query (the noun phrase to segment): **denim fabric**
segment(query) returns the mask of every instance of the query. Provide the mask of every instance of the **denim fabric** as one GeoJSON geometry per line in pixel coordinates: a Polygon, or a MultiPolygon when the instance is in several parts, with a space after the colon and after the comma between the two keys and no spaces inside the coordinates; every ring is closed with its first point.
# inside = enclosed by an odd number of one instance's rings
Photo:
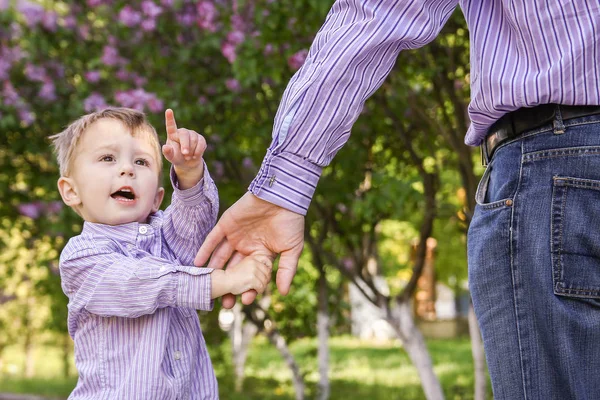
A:
{"type": "Polygon", "coordinates": [[[600,399],[600,116],[592,116],[562,121],[528,132],[498,148],[479,185],[476,196],[477,204],[468,235],[469,282],[475,310],[481,328],[495,399],[561,399],[600,399]]]}

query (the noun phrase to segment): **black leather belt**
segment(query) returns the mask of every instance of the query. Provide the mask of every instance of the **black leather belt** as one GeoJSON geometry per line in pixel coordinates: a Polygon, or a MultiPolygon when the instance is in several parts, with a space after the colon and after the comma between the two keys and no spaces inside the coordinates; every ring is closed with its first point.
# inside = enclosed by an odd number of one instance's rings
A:
{"type": "Polygon", "coordinates": [[[482,165],[487,166],[492,157],[495,150],[499,145],[509,140],[517,137],[526,131],[531,130],[552,122],[556,115],[557,109],[560,109],[562,120],[566,120],[591,115],[600,114],[600,106],[591,105],[581,106],[574,106],[551,104],[545,104],[530,108],[521,108],[505,115],[491,126],[485,139],[481,146],[481,153],[482,165]]]}

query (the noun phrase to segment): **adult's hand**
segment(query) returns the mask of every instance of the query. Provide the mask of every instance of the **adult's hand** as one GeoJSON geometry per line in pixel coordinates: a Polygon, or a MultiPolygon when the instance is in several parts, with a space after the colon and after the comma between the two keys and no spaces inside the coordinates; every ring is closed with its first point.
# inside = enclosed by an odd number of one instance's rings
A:
{"type": "MultiPolygon", "coordinates": [[[[206,239],[196,255],[195,265],[200,266],[205,265],[210,257],[209,268],[223,268],[231,257],[231,264],[237,257],[232,257],[236,252],[242,255],[264,255],[273,260],[280,254],[276,282],[279,292],[284,295],[288,293],[297,268],[298,260],[303,249],[304,237],[304,216],[293,212],[258,198],[248,192],[226,211],[206,239]]],[[[256,291],[250,291],[242,294],[242,302],[247,305],[253,302],[256,296],[256,291]]],[[[223,296],[223,307],[232,308],[236,299],[231,295],[223,296]]]]}

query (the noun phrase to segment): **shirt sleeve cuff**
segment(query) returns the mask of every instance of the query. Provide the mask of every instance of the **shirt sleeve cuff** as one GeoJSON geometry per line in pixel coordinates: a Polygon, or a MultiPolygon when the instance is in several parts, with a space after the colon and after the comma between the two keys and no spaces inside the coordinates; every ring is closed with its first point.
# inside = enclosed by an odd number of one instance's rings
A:
{"type": "Polygon", "coordinates": [[[256,177],[249,186],[249,191],[258,197],[264,200],[302,215],[306,214],[322,171],[321,167],[301,157],[285,152],[274,154],[269,151],[266,156],[256,177]]]}
{"type": "Polygon", "coordinates": [[[173,166],[171,166],[170,173],[170,178],[173,189],[173,201],[178,200],[186,206],[195,206],[203,202],[206,197],[211,197],[211,194],[216,191],[216,187],[208,171],[206,164],[203,164],[204,171],[202,179],[193,187],[183,190],[179,189],[178,184],[179,184],[178,179],[173,166]]]}
{"type": "Polygon", "coordinates": [[[178,281],[177,297],[176,302],[177,306],[191,308],[203,311],[212,311],[215,302],[211,299],[211,291],[212,285],[211,276],[212,268],[205,268],[178,266],[177,270],[184,272],[184,274],[179,274],[178,281]]]}

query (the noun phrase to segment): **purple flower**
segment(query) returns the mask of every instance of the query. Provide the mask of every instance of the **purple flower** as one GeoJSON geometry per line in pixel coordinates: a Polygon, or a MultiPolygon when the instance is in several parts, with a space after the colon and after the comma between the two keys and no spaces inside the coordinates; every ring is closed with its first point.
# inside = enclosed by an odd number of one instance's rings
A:
{"type": "Polygon", "coordinates": [[[71,15],[67,15],[63,20],[63,25],[65,28],[70,30],[76,27],[77,23],[75,16],[71,15]]]}
{"type": "Polygon", "coordinates": [[[274,51],[274,48],[272,44],[269,43],[265,45],[263,52],[264,55],[267,56],[271,55],[274,51]]]}
{"type": "Polygon", "coordinates": [[[139,87],[142,86],[143,86],[147,83],[147,79],[146,78],[134,73],[130,75],[135,85],[139,87]]]}
{"type": "Polygon", "coordinates": [[[0,58],[0,81],[3,81],[8,79],[10,71],[12,66],[11,63],[6,60],[2,58],[0,58]]]}
{"type": "Polygon", "coordinates": [[[234,30],[243,31],[245,30],[246,26],[245,22],[244,22],[242,17],[239,15],[235,14],[231,16],[231,23],[234,30]]]}
{"type": "Polygon", "coordinates": [[[119,12],[118,20],[126,26],[131,28],[139,24],[142,20],[142,16],[140,12],[134,10],[131,6],[127,5],[119,12]]]}
{"type": "Polygon", "coordinates": [[[49,214],[58,214],[62,209],[64,205],[61,201],[53,201],[46,204],[46,212],[49,214]]]}
{"type": "Polygon", "coordinates": [[[198,21],[198,26],[202,28],[211,32],[214,32],[216,29],[215,21],[218,15],[217,9],[212,2],[208,1],[202,1],[197,5],[198,21]]]}
{"type": "Polygon", "coordinates": [[[353,271],[354,267],[354,262],[351,257],[346,257],[342,260],[342,264],[344,268],[348,271],[353,271]]]}
{"type": "Polygon", "coordinates": [[[53,70],[57,78],[64,78],[65,72],[65,67],[60,62],[56,61],[49,61],[51,62],[47,63],[48,67],[53,70]]]}
{"type": "Polygon", "coordinates": [[[110,1],[102,0],[87,0],[87,5],[92,8],[94,8],[106,3],[106,4],[110,3],[110,1]]]}
{"type": "Polygon", "coordinates": [[[87,25],[80,25],[78,28],[78,32],[81,37],[85,40],[86,40],[89,38],[90,34],[90,27],[87,25]]]}
{"type": "Polygon", "coordinates": [[[96,83],[100,80],[101,76],[100,77],[100,72],[95,70],[93,70],[85,73],[84,76],[87,81],[91,83],[96,83]]]}
{"type": "Polygon", "coordinates": [[[194,22],[195,20],[195,16],[191,14],[185,14],[181,15],[177,15],[177,19],[178,23],[184,26],[191,26],[194,22]]]}
{"type": "Polygon", "coordinates": [[[103,109],[107,107],[104,97],[98,93],[94,92],[84,100],[84,110],[89,113],[89,112],[96,111],[103,109]]]}
{"type": "Polygon", "coordinates": [[[155,30],[156,28],[156,21],[153,19],[147,19],[143,21],[142,20],[141,26],[142,30],[143,30],[146,32],[150,32],[155,30]]]}
{"type": "Polygon", "coordinates": [[[9,5],[9,0],[0,0],[0,11],[4,11],[8,9],[9,5]]]}
{"type": "Polygon", "coordinates": [[[162,8],[157,5],[152,1],[148,0],[142,2],[141,9],[142,7],[142,12],[147,16],[153,19],[160,15],[162,12],[162,8]]]}
{"type": "Polygon", "coordinates": [[[39,201],[19,204],[17,207],[19,214],[23,215],[32,219],[36,219],[40,217],[42,213],[43,209],[43,203],[39,201]]]}
{"type": "Polygon", "coordinates": [[[242,161],[242,166],[246,169],[251,170],[255,169],[254,163],[250,157],[245,157],[242,161]]]}
{"type": "Polygon", "coordinates": [[[54,12],[45,12],[42,19],[42,26],[47,30],[51,32],[55,32],[56,31],[57,23],[57,14],[54,12]]]}
{"type": "Polygon", "coordinates": [[[232,79],[227,79],[225,83],[226,87],[231,91],[236,93],[240,91],[241,91],[241,86],[238,80],[231,78],[232,79]]]}
{"type": "Polygon", "coordinates": [[[20,13],[22,13],[25,18],[27,26],[31,28],[35,26],[41,22],[44,16],[45,10],[41,5],[37,4],[25,0],[21,0],[17,2],[17,8],[20,13]]]}
{"type": "Polygon", "coordinates": [[[119,57],[117,49],[114,47],[110,46],[106,45],[108,46],[104,46],[102,58],[101,59],[104,64],[108,66],[113,66],[117,65],[120,61],[120,57],[119,57]]]}
{"type": "Polygon", "coordinates": [[[216,179],[221,179],[224,175],[224,165],[222,162],[218,161],[214,161],[213,164],[212,172],[212,176],[216,179]]]}
{"type": "Polygon", "coordinates": [[[222,44],[221,48],[221,52],[223,56],[227,59],[230,64],[234,63],[236,59],[236,50],[235,45],[227,41],[222,44]]]}
{"type": "Polygon", "coordinates": [[[26,127],[30,126],[35,120],[35,116],[30,110],[26,108],[21,108],[23,109],[18,110],[18,114],[21,121],[26,127]]]}
{"type": "Polygon", "coordinates": [[[4,98],[3,99],[3,103],[8,106],[14,106],[18,105],[21,101],[21,99],[19,95],[14,87],[11,82],[7,80],[8,81],[4,81],[3,90],[2,94],[4,98]]]}
{"type": "Polygon", "coordinates": [[[122,81],[126,81],[129,79],[130,75],[128,71],[124,69],[119,69],[115,74],[116,78],[122,81]]]}
{"type": "Polygon", "coordinates": [[[303,49],[294,54],[288,58],[288,64],[290,68],[294,71],[299,69],[303,64],[305,61],[308,54],[308,50],[304,49],[303,49]]]}
{"type": "Polygon", "coordinates": [[[227,41],[235,45],[241,44],[245,39],[245,34],[241,31],[239,31],[235,30],[237,31],[232,31],[228,33],[227,37],[227,41]]]}
{"type": "Polygon", "coordinates": [[[155,97],[151,99],[147,102],[148,109],[152,112],[155,113],[161,112],[164,108],[164,104],[163,101],[155,97]]]}
{"type": "Polygon", "coordinates": [[[208,102],[207,98],[204,96],[200,96],[198,99],[198,104],[201,105],[206,105],[208,102]]]}
{"type": "Polygon", "coordinates": [[[38,94],[41,99],[48,101],[52,101],[56,100],[57,97],[55,91],[55,86],[53,82],[49,80],[45,82],[44,82],[38,94]]]}
{"type": "Polygon", "coordinates": [[[46,72],[45,68],[40,66],[36,66],[30,63],[27,63],[25,69],[25,74],[29,80],[33,81],[42,82],[46,79],[46,72]]]}
{"type": "Polygon", "coordinates": [[[174,3],[174,0],[161,0],[161,4],[166,7],[172,7],[174,3]]]}

